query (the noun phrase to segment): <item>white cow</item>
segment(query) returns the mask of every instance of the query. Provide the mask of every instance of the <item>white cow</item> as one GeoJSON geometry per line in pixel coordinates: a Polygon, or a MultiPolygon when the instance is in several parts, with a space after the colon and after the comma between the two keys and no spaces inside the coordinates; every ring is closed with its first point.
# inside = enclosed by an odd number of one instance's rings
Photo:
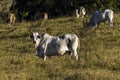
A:
{"type": "Polygon", "coordinates": [[[85,7],[80,7],[80,12],[79,13],[82,18],[86,15],[86,12],[85,7]]]}
{"type": "Polygon", "coordinates": [[[104,22],[108,21],[110,25],[110,27],[113,27],[113,11],[109,9],[108,9],[101,11],[97,11],[93,12],[88,24],[88,26],[97,26],[100,22],[104,22]]]}
{"type": "Polygon", "coordinates": [[[76,17],[79,18],[80,14],[79,13],[77,8],[75,12],[76,12],[76,17]]]}
{"type": "Polygon", "coordinates": [[[67,34],[60,36],[52,36],[46,33],[42,35],[41,34],[40,38],[37,32],[32,32],[31,38],[33,38],[33,42],[35,45],[36,51],[36,55],[43,58],[45,62],[47,56],[57,55],[61,55],[65,54],[66,50],[67,51],[71,52],[71,55],[75,57],[77,61],[78,59],[78,55],[77,50],[79,43],[79,37],[78,39],[77,35],[73,34],[67,34]]]}
{"type": "Polygon", "coordinates": [[[82,19],[86,14],[86,11],[84,7],[80,7],[79,11],[77,8],[76,11],[76,16],[78,19],[81,15],[82,19]]]}

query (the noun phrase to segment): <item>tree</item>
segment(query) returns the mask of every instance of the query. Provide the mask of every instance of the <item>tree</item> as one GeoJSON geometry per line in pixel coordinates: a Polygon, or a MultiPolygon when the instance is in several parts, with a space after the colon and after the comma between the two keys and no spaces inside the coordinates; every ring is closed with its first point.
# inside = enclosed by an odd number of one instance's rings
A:
{"type": "MultiPolygon", "coordinates": [[[[79,6],[84,6],[86,9],[88,14],[88,12],[90,13],[96,10],[102,10],[107,8],[118,11],[120,6],[120,1],[118,0],[13,0],[14,2],[14,6],[12,3],[12,7],[7,8],[8,10],[12,10],[18,15],[18,19],[20,20],[24,19],[31,20],[35,19],[36,15],[36,13],[41,13],[37,15],[41,15],[39,16],[43,15],[44,12],[47,12],[48,13],[50,17],[56,17],[60,16],[71,15],[75,9],[81,7],[79,6]]],[[[2,4],[3,2],[5,0],[2,0],[2,4]]]]}

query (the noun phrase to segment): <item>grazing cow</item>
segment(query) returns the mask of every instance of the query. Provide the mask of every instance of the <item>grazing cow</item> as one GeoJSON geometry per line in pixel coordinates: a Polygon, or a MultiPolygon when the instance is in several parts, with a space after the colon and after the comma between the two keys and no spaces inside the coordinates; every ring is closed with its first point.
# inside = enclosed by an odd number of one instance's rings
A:
{"type": "Polygon", "coordinates": [[[29,36],[33,39],[33,43],[35,44],[36,51],[36,55],[43,58],[45,62],[47,56],[58,55],[64,55],[66,51],[72,52],[71,53],[71,55],[75,57],[78,62],[78,55],[77,50],[79,42],[79,37],[78,39],[77,35],[73,34],[67,34],[60,36],[52,36],[46,33],[40,36],[39,37],[38,33],[34,32],[33,31],[31,36],[29,36]]]}
{"type": "Polygon", "coordinates": [[[84,7],[80,7],[79,11],[77,8],[76,11],[76,17],[79,18],[81,16],[83,19],[86,14],[86,11],[84,7]]]}
{"type": "Polygon", "coordinates": [[[113,27],[113,11],[109,9],[108,9],[101,11],[97,11],[93,12],[88,24],[88,26],[97,26],[100,22],[104,22],[108,21],[110,25],[110,27],[113,27]]]}
{"type": "Polygon", "coordinates": [[[10,22],[11,25],[14,25],[16,20],[16,17],[14,13],[10,12],[8,15],[10,22]]]}

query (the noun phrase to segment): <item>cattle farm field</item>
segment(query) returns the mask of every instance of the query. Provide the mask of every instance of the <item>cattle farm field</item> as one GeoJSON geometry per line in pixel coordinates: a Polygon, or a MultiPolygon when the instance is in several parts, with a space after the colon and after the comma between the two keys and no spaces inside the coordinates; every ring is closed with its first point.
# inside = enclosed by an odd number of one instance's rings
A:
{"type": "Polygon", "coordinates": [[[120,14],[115,14],[114,19],[114,27],[109,27],[107,23],[101,23],[99,27],[85,28],[83,24],[83,18],[67,17],[57,18],[46,21],[41,20],[33,22],[27,22],[17,23],[13,26],[12,26],[7,23],[4,24],[0,23],[0,80],[120,80],[120,14]],[[56,36],[68,33],[73,33],[77,34],[80,40],[80,49],[78,54],[79,56],[79,62],[74,59],[70,59],[70,56],[67,54],[63,56],[53,56],[49,58],[48,57],[45,63],[42,58],[38,58],[35,54],[35,49],[31,39],[29,39],[30,32],[30,28],[31,30],[39,32],[39,34],[45,33],[46,32],[52,35],[56,36]]]}

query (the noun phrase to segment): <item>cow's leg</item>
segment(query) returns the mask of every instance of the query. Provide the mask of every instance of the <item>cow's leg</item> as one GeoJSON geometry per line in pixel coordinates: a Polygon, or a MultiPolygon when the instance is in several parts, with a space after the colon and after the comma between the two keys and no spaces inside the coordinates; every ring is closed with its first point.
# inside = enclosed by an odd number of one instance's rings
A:
{"type": "Polygon", "coordinates": [[[95,23],[95,27],[99,26],[97,25],[99,24],[95,23]]]}
{"type": "Polygon", "coordinates": [[[47,41],[45,44],[44,55],[44,61],[46,61],[46,59],[47,55],[46,57],[47,51],[47,43],[48,45],[47,41]]]}
{"type": "Polygon", "coordinates": [[[12,25],[12,18],[10,16],[10,25],[12,25]]]}
{"type": "Polygon", "coordinates": [[[93,24],[96,28],[98,25],[98,21],[95,20],[93,23],[93,24]]]}
{"type": "Polygon", "coordinates": [[[74,52],[74,55],[77,61],[78,61],[78,55],[76,49],[74,52]]]}
{"type": "Polygon", "coordinates": [[[47,56],[45,54],[44,57],[44,61],[46,61],[47,56]]]}
{"type": "Polygon", "coordinates": [[[15,20],[13,20],[12,24],[14,25],[15,24],[15,20]]]}
{"type": "Polygon", "coordinates": [[[71,61],[72,57],[73,53],[71,51],[70,58],[71,61]]]}
{"type": "Polygon", "coordinates": [[[84,18],[84,14],[82,14],[82,18],[84,18]]]}
{"type": "Polygon", "coordinates": [[[113,27],[113,25],[114,24],[110,23],[110,27],[113,27]]]}
{"type": "Polygon", "coordinates": [[[71,52],[71,56],[75,57],[78,62],[78,55],[76,50],[72,50],[71,52]]]}
{"type": "Polygon", "coordinates": [[[113,27],[113,23],[111,19],[110,21],[109,19],[110,27],[113,27]]]}

